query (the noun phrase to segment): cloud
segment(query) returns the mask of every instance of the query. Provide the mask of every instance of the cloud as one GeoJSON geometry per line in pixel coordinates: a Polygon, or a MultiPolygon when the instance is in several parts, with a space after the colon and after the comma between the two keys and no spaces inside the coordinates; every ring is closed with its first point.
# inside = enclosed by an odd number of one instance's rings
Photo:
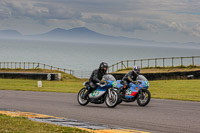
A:
{"type": "MultiPolygon", "coordinates": [[[[30,23],[34,23],[34,28],[37,28],[38,24],[38,31],[46,30],[48,26],[50,30],[57,27],[70,28],[81,26],[86,26],[89,28],[91,27],[97,30],[97,32],[103,29],[106,34],[110,29],[112,34],[116,34],[115,31],[132,35],[135,33],[148,31],[149,32],[156,32],[162,34],[161,32],[165,30],[171,32],[179,34],[189,34],[198,37],[200,32],[199,28],[200,12],[200,0],[150,0],[146,1],[138,0],[47,0],[0,0],[0,9],[1,29],[6,27],[2,27],[4,22],[14,26],[16,25],[11,21],[17,20],[18,24],[16,28],[23,30],[24,26],[29,27],[30,23]],[[24,23],[22,22],[30,22],[28,23],[24,23]],[[20,22],[22,23],[20,26],[20,22]]],[[[26,30],[27,31],[32,31],[30,30],[26,30]]]]}
{"type": "Polygon", "coordinates": [[[184,33],[189,35],[193,35],[199,37],[200,37],[200,25],[198,24],[194,27],[190,27],[186,25],[180,23],[172,22],[168,25],[170,30],[173,30],[177,32],[184,33]]]}
{"type": "Polygon", "coordinates": [[[63,5],[54,5],[42,2],[38,2],[29,0],[26,1],[22,0],[12,1],[14,0],[4,0],[0,2],[0,17],[3,18],[24,18],[26,17],[40,20],[41,19],[66,19],[79,18],[81,17],[81,13],[79,12],[77,12],[71,8],[67,8],[63,5]],[[5,17],[6,16],[8,17],[5,17]]]}

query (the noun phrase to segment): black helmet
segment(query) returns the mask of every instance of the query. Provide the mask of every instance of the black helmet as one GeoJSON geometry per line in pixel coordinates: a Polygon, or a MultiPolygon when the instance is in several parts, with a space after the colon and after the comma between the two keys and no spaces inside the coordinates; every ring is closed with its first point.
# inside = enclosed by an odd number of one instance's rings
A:
{"type": "Polygon", "coordinates": [[[139,75],[140,73],[140,67],[138,66],[134,66],[133,68],[133,72],[134,72],[139,75]]]}
{"type": "Polygon", "coordinates": [[[100,71],[102,71],[106,72],[108,68],[108,64],[105,62],[101,62],[99,68],[100,71]]]}

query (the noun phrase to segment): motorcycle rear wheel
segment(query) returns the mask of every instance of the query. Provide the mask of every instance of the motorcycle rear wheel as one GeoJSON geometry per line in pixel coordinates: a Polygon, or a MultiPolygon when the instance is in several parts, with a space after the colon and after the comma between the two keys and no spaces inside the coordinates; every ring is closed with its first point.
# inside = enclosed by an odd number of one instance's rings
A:
{"type": "Polygon", "coordinates": [[[82,98],[82,94],[83,96],[87,90],[86,88],[82,88],[79,92],[77,96],[78,103],[83,106],[87,105],[89,102],[89,101],[82,98]]]}
{"type": "Polygon", "coordinates": [[[137,104],[140,106],[145,106],[149,103],[151,98],[151,94],[150,94],[149,90],[145,89],[142,90],[142,95],[137,98],[137,104]]]}
{"type": "Polygon", "coordinates": [[[116,107],[118,103],[119,97],[119,95],[117,91],[113,90],[111,92],[111,96],[110,98],[108,92],[106,96],[105,102],[107,106],[107,107],[112,108],[116,107]]]}

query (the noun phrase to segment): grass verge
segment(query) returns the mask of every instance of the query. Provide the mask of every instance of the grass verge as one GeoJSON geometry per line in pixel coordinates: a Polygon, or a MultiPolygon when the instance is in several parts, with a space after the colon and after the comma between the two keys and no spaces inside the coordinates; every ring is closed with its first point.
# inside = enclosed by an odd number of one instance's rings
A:
{"type": "MultiPolygon", "coordinates": [[[[151,93],[153,98],[168,99],[182,100],[195,101],[200,101],[200,80],[156,80],[154,81],[150,81],[150,87],[149,89],[151,93]]],[[[0,89],[3,90],[11,90],[32,91],[42,91],[55,92],[76,93],[83,87],[82,83],[86,80],[77,80],[57,81],[43,81],[43,87],[39,88],[37,86],[37,80],[14,79],[13,79],[0,79],[0,89]]]]}
{"type": "Polygon", "coordinates": [[[155,81],[150,81],[150,89],[149,89],[153,98],[168,99],[180,100],[193,101],[200,101],[200,80],[159,80],[155,81]]]}
{"type": "Polygon", "coordinates": [[[84,86],[82,85],[85,80],[80,80],[75,79],[63,81],[45,81],[47,80],[42,81],[42,87],[38,88],[37,86],[37,82],[38,80],[19,79],[18,79],[0,79],[0,89],[3,90],[12,90],[29,91],[40,91],[57,92],[74,93],[76,93],[84,86]]]}
{"type": "Polygon", "coordinates": [[[5,115],[0,114],[0,132],[7,133],[15,132],[16,133],[50,133],[84,133],[88,133],[87,131],[81,130],[76,128],[66,127],[59,126],[51,124],[36,122],[34,122],[26,118],[22,117],[12,117],[5,115]]]}
{"type": "Polygon", "coordinates": [[[180,100],[195,101],[200,101],[200,80],[159,80],[157,81],[150,81],[150,89],[149,89],[151,93],[153,98],[168,99],[180,100]]]}

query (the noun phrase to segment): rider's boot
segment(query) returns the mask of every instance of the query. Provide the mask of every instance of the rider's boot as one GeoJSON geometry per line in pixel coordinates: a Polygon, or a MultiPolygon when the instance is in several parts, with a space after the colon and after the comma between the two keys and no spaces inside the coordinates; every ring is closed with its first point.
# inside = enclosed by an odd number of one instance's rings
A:
{"type": "Polygon", "coordinates": [[[90,92],[89,93],[89,89],[83,96],[82,98],[85,100],[86,100],[90,92]]]}
{"type": "Polygon", "coordinates": [[[128,88],[127,86],[123,86],[122,91],[122,97],[125,98],[125,95],[128,88]]]}
{"type": "Polygon", "coordinates": [[[82,97],[85,101],[92,90],[92,88],[90,86],[87,91],[84,95],[81,95],[84,97],[82,97]]]}

